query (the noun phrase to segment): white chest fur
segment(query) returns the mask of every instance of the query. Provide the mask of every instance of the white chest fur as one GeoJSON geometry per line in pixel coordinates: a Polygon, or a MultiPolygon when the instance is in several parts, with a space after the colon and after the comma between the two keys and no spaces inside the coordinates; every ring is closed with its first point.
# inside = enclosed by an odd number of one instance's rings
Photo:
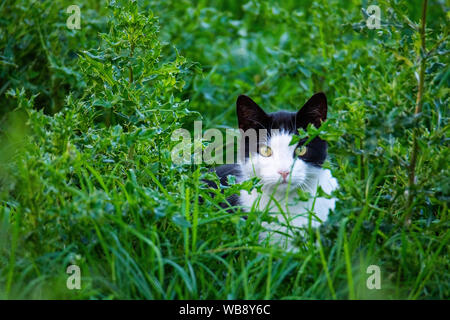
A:
{"type": "Polygon", "coordinates": [[[297,192],[285,184],[276,186],[276,189],[263,187],[261,193],[254,189],[250,194],[246,191],[242,191],[240,195],[240,203],[246,211],[250,211],[252,208],[257,211],[267,211],[274,214],[274,217],[279,221],[270,223],[264,222],[263,226],[267,231],[260,234],[260,241],[269,241],[269,243],[278,245],[289,250],[293,250],[292,243],[293,238],[298,231],[299,233],[302,227],[307,227],[310,222],[312,227],[317,227],[322,222],[326,220],[330,210],[334,210],[336,200],[333,198],[329,199],[316,196],[317,187],[320,186],[325,193],[329,194],[338,187],[337,181],[332,176],[330,170],[318,169],[314,179],[308,183],[308,190],[312,196],[308,201],[300,201],[297,192]]]}

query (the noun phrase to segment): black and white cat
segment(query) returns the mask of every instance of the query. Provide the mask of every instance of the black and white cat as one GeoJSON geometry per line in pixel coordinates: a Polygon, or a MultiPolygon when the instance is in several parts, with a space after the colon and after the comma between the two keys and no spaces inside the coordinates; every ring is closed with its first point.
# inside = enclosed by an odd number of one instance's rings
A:
{"type": "Polygon", "coordinates": [[[237,113],[239,128],[245,132],[250,129],[258,130],[266,128],[266,134],[257,136],[257,145],[250,149],[247,142],[245,149],[245,156],[242,160],[235,164],[221,166],[215,169],[222,183],[226,185],[227,175],[234,175],[238,183],[257,176],[262,186],[260,194],[255,188],[251,193],[242,190],[240,194],[229,199],[230,204],[242,206],[245,211],[268,211],[277,215],[278,223],[264,223],[263,227],[268,231],[260,235],[260,242],[269,237],[270,243],[280,245],[285,248],[292,249],[292,242],[293,236],[300,228],[308,225],[310,218],[312,227],[318,226],[322,221],[326,220],[330,209],[334,210],[335,200],[315,196],[319,185],[327,195],[337,188],[337,181],[332,176],[330,171],[321,167],[327,157],[327,142],[317,137],[312,140],[305,147],[306,138],[300,140],[298,144],[290,145],[292,137],[297,134],[300,128],[306,129],[309,122],[318,128],[327,116],[327,101],[324,93],[317,93],[310,98],[298,112],[281,111],[267,114],[249,97],[242,95],[237,98],[237,113]],[[300,201],[297,191],[298,187],[314,196],[309,201],[300,201]],[[312,216],[309,212],[315,212],[312,216]]]}

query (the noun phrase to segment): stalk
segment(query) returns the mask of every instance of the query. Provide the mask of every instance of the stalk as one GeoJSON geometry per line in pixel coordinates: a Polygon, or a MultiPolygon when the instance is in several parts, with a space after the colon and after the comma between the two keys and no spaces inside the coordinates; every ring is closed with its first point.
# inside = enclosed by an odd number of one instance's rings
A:
{"type": "MultiPolygon", "coordinates": [[[[428,0],[424,0],[423,3],[421,24],[419,32],[420,36],[421,48],[419,54],[419,59],[420,63],[419,68],[419,79],[418,90],[414,115],[417,116],[421,112],[423,103],[424,82],[426,62],[426,38],[425,33],[427,8],[428,0]]],[[[418,143],[417,139],[418,133],[418,129],[416,126],[413,130],[413,141],[411,154],[411,158],[409,168],[409,179],[407,203],[407,212],[405,216],[405,224],[408,225],[410,224],[410,218],[413,212],[414,189],[415,185],[416,173],[416,168],[418,149],[418,143]]]]}
{"type": "Polygon", "coordinates": [[[130,45],[131,49],[130,50],[130,54],[129,59],[130,57],[129,74],[129,82],[130,84],[133,83],[134,79],[133,74],[133,70],[131,64],[131,59],[133,58],[134,52],[134,43],[131,43],[130,45]]]}

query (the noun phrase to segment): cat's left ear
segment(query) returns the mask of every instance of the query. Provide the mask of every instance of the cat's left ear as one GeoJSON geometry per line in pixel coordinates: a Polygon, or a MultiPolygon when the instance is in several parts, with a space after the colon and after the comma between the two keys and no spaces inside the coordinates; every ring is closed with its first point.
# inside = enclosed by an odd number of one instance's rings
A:
{"type": "Polygon", "coordinates": [[[256,129],[254,130],[263,129],[267,129],[269,125],[269,116],[265,113],[263,109],[250,98],[244,95],[240,95],[237,100],[236,106],[239,128],[245,131],[249,129],[256,129]]]}
{"type": "Polygon", "coordinates": [[[296,124],[297,128],[301,128],[306,129],[308,124],[311,123],[317,128],[319,128],[322,122],[326,121],[327,115],[327,100],[325,95],[322,91],[313,95],[303,106],[296,114],[296,124]]]}

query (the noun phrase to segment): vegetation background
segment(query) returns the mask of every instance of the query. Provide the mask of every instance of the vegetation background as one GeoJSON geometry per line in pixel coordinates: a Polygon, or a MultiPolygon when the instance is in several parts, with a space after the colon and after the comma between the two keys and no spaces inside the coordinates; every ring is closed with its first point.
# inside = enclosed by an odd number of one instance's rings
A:
{"type": "Polygon", "coordinates": [[[0,298],[49,299],[220,299],[448,299],[449,295],[449,128],[448,5],[447,1],[336,1],[191,1],[183,0],[145,1],[53,1],[11,0],[0,3],[0,298]],[[296,110],[316,91],[325,91],[329,101],[329,126],[319,133],[330,141],[328,165],[339,182],[337,209],[319,229],[297,239],[299,251],[293,254],[257,242],[261,221],[271,219],[267,212],[250,212],[247,221],[239,218],[243,213],[229,214],[217,205],[225,196],[242,188],[253,188],[253,182],[231,186],[213,199],[201,180],[208,170],[206,165],[176,166],[170,161],[171,133],[179,127],[191,129],[194,120],[202,119],[205,127],[236,128],[235,101],[239,94],[248,94],[270,112],[281,109],[296,110]],[[81,290],[68,290],[66,268],[72,263],[80,266],[82,274],[81,290]],[[381,268],[381,290],[368,290],[366,267],[374,264],[381,268]],[[81,30],[67,29],[67,6],[74,4],[81,8],[81,30]],[[381,8],[381,29],[367,29],[367,6],[375,4],[381,8]],[[426,11],[426,28],[422,27],[424,7],[426,11]]]}

